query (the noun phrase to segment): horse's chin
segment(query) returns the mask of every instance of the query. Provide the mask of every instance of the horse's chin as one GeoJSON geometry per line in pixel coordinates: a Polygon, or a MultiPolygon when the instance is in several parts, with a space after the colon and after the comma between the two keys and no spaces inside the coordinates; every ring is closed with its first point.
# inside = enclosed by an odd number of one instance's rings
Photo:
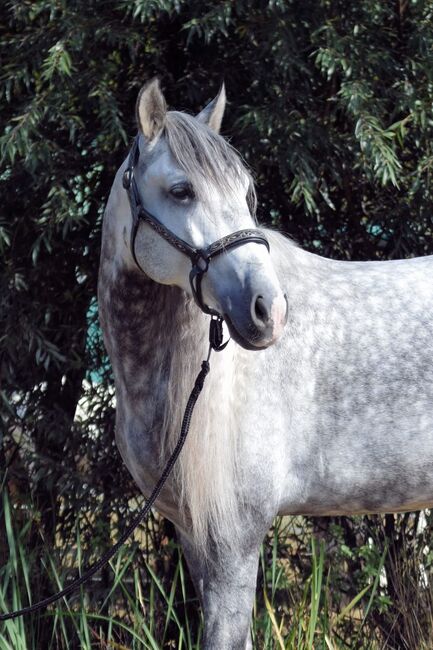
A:
{"type": "Polygon", "coordinates": [[[254,351],[264,350],[276,342],[276,338],[270,339],[272,340],[261,339],[259,333],[254,333],[254,336],[248,339],[239,332],[228,315],[224,314],[224,319],[226,322],[231,338],[244,349],[254,351]]]}

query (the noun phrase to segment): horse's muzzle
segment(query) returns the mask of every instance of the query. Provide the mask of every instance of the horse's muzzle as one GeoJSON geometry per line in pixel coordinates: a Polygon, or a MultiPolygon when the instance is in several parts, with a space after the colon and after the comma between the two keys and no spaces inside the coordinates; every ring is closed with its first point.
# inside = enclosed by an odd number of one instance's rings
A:
{"type": "Polygon", "coordinates": [[[267,296],[263,294],[255,293],[247,307],[245,299],[234,306],[228,301],[230,308],[223,312],[232,338],[245,349],[252,350],[258,350],[267,348],[279,339],[284,329],[287,319],[288,310],[286,297],[282,295],[267,296]]]}

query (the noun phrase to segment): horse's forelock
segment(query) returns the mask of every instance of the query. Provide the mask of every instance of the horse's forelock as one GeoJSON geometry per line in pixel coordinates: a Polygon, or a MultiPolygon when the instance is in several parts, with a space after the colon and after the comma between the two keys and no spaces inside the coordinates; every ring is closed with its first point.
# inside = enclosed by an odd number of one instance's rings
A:
{"type": "Polygon", "coordinates": [[[187,174],[198,194],[210,182],[229,195],[237,191],[241,180],[246,175],[248,179],[247,203],[252,215],[255,216],[256,204],[256,195],[252,176],[236,150],[221,136],[207,126],[188,114],[176,111],[169,111],[166,116],[164,132],[168,146],[176,162],[187,174]]]}

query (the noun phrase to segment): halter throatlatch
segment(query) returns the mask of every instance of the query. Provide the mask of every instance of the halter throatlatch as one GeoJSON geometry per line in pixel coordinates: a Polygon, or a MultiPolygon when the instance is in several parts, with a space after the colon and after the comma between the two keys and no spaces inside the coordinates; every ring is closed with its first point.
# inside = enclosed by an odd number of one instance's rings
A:
{"type": "Polygon", "coordinates": [[[123,175],[123,187],[127,192],[130,204],[132,216],[132,222],[130,246],[133,258],[138,267],[142,270],[135,253],[135,242],[140,221],[145,222],[171,245],[191,260],[192,267],[189,276],[190,285],[195,301],[202,311],[212,317],[209,336],[211,349],[219,351],[225,348],[227,343],[222,344],[222,323],[224,319],[221,314],[207,305],[203,299],[201,283],[204,275],[207,271],[211,260],[223,253],[242,245],[251,242],[265,245],[270,250],[269,241],[259,229],[245,229],[231,233],[202,249],[195,248],[168,229],[161,223],[159,219],[149,212],[142,204],[134,174],[134,170],[139,160],[139,138],[137,134],[129,155],[128,166],[123,175]]]}

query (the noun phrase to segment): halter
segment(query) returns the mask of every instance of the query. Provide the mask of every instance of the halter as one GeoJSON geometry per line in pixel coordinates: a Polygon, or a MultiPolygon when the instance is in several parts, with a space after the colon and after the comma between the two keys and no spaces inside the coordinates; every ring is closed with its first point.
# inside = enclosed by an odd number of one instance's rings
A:
{"type": "MultiPolygon", "coordinates": [[[[140,221],[147,223],[162,237],[171,245],[190,259],[192,266],[189,277],[192,293],[196,303],[204,313],[211,315],[216,327],[221,331],[223,318],[219,312],[209,307],[203,300],[201,283],[212,259],[229,250],[251,242],[265,245],[270,252],[270,246],[268,240],[260,230],[254,229],[246,229],[237,231],[225,236],[202,249],[193,247],[162,224],[160,220],[148,211],[142,204],[134,174],[134,170],[139,160],[139,135],[137,135],[131,148],[128,160],[128,166],[123,175],[123,187],[127,192],[130,204],[132,216],[132,224],[130,244],[132,255],[137,266],[142,270],[135,253],[135,242],[140,221]]],[[[222,349],[221,343],[213,349],[222,349]]]]}

